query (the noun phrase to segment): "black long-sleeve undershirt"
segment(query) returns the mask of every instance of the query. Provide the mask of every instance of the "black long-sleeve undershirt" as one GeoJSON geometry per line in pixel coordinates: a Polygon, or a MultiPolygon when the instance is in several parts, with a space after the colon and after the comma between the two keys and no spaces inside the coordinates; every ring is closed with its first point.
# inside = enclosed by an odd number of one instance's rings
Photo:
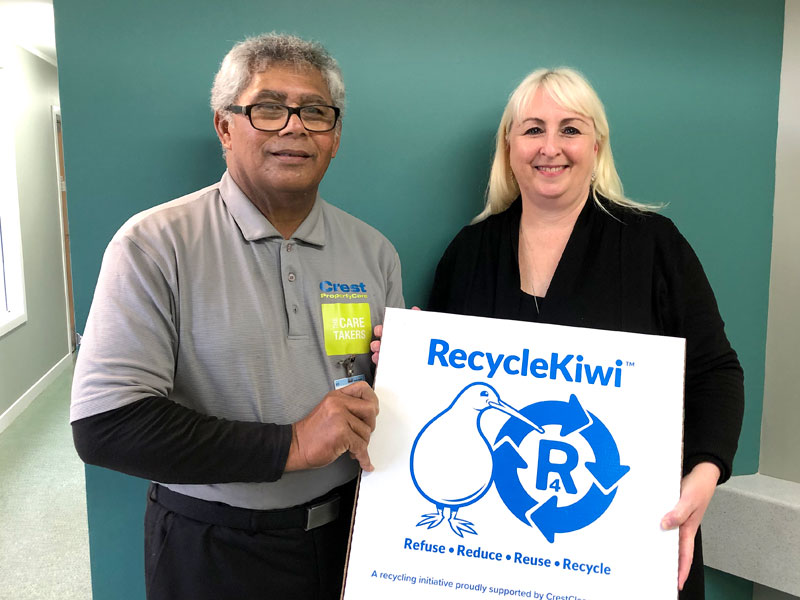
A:
{"type": "Polygon", "coordinates": [[[72,422],[74,443],[79,455],[84,462],[163,483],[204,484],[239,482],[266,482],[278,480],[283,473],[292,437],[291,425],[226,420],[202,414],[164,398],[152,397],[72,422]]]}

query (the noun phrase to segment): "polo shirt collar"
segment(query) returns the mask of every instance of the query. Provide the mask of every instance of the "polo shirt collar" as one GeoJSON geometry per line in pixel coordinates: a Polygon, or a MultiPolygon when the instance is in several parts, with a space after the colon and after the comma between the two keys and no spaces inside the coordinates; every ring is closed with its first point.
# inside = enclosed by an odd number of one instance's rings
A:
{"type": "Polygon", "coordinates": [[[326,241],[324,219],[324,210],[325,201],[317,194],[313,207],[308,215],[293,234],[292,238],[308,244],[323,247],[326,241]]]}
{"type": "MultiPolygon", "coordinates": [[[[241,190],[226,169],[222,177],[219,188],[222,199],[245,239],[249,241],[283,237],[241,190]]],[[[325,246],[325,232],[323,212],[324,200],[318,195],[310,212],[292,236],[292,238],[315,246],[325,246]]]]}

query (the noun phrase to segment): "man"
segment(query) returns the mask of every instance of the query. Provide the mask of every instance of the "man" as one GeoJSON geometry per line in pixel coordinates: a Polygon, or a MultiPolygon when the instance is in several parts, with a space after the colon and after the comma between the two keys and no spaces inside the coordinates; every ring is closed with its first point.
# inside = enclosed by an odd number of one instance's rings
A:
{"type": "Polygon", "coordinates": [[[219,183],[135,216],[114,236],[105,255],[76,368],[71,415],[76,448],[84,461],[152,480],[145,519],[145,565],[148,599],[339,598],[357,468],[372,469],[367,449],[379,406],[371,386],[369,346],[373,324],[382,322],[385,306],[403,306],[399,259],[392,245],[377,231],[317,197],[318,186],[339,146],[344,89],[338,64],[321,46],[291,36],[271,34],[239,42],[225,57],[211,90],[215,125],[228,168],[219,183]]]}

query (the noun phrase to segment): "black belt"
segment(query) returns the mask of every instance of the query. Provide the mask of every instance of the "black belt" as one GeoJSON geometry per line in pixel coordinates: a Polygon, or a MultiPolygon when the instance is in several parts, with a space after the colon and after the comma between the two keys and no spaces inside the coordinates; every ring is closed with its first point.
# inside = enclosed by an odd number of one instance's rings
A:
{"type": "Polygon", "coordinates": [[[149,498],[166,509],[201,522],[237,529],[253,531],[265,531],[282,529],[301,528],[307,531],[333,522],[338,518],[343,498],[352,501],[355,485],[355,480],[337,488],[320,497],[302,505],[284,509],[258,510],[235,507],[219,502],[208,501],[178,493],[156,483],[150,485],[149,498]]]}

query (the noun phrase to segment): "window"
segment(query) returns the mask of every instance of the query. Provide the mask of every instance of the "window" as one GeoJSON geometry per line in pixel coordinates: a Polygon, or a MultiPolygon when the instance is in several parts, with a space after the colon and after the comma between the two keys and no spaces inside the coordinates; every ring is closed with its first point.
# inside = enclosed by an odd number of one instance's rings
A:
{"type": "Polygon", "coordinates": [[[0,64],[0,337],[25,322],[27,318],[25,302],[22,254],[16,174],[14,123],[13,117],[16,113],[12,103],[14,98],[12,80],[12,71],[8,62],[0,64]]]}
{"type": "Polygon", "coordinates": [[[5,255],[3,242],[2,225],[2,214],[0,213],[0,277],[2,285],[0,289],[0,309],[6,313],[10,312],[7,293],[7,286],[8,286],[5,269],[5,255]]]}

